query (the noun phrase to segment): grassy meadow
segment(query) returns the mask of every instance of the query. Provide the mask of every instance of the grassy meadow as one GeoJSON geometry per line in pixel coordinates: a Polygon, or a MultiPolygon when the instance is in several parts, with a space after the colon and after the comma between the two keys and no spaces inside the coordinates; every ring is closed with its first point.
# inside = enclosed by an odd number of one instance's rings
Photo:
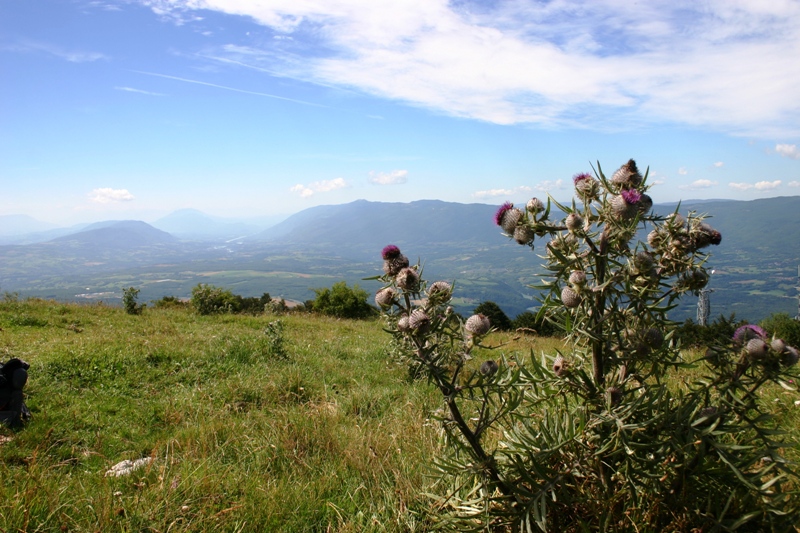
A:
{"type": "MultiPolygon", "coordinates": [[[[185,309],[146,309],[143,315],[127,315],[121,308],[8,298],[0,303],[0,360],[18,356],[32,364],[25,398],[34,418],[23,430],[0,429],[0,532],[67,531],[79,532],[300,531],[429,531],[433,509],[425,493],[438,490],[428,468],[441,446],[439,429],[427,416],[442,404],[437,392],[424,381],[409,382],[406,369],[390,360],[388,336],[377,321],[350,321],[303,314],[199,316],[185,309]],[[117,462],[144,458],[150,462],[126,476],[105,475],[117,462]]],[[[488,344],[509,343],[495,353],[521,357],[560,346],[559,341],[496,333],[488,344]]],[[[800,393],[772,388],[774,406],[789,408],[781,423],[797,433],[800,393]]]]}

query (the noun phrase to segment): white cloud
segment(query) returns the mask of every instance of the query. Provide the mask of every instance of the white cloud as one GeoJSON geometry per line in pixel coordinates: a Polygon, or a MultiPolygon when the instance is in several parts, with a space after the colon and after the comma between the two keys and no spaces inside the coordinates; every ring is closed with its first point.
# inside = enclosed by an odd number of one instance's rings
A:
{"type": "Polygon", "coordinates": [[[678,170],[678,174],[681,175],[687,175],[688,173],[688,172],[685,167],[680,167],[678,170]]]}
{"type": "Polygon", "coordinates": [[[776,180],[774,181],[760,181],[754,184],[746,183],[741,183],[732,182],[728,184],[731,187],[740,190],[745,190],[754,189],[762,191],[769,190],[773,190],[777,188],[782,184],[782,180],[776,180]]]}
{"type": "Polygon", "coordinates": [[[302,197],[306,198],[312,196],[317,193],[329,192],[338,189],[344,188],[348,186],[347,182],[342,178],[336,178],[332,180],[325,180],[314,182],[308,185],[298,184],[290,188],[290,192],[298,193],[302,197]]]}
{"type": "Polygon", "coordinates": [[[718,182],[705,179],[694,180],[690,185],[683,185],[678,187],[679,189],[688,190],[696,190],[709,188],[718,184],[718,182]]]}
{"type": "Polygon", "coordinates": [[[797,146],[793,144],[776,144],[775,151],[782,156],[787,157],[793,159],[800,159],[800,150],[798,150],[797,146]]]}
{"type": "Polygon", "coordinates": [[[550,181],[548,180],[537,183],[533,188],[538,191],[544,192],[548,192],[552,190],[564,190],[564,180],[559,179],[555,181],[550,181]]]}
{"type": "Polygon", "coordinates": [[[480,198],[506,197],[514,195],[516,191],[509,189],[489,189],[491,190],[478,191],[473,193],[473,197],[480,198]]]}
{"type": "Polygon", "coordinates": [[[447,113],[500,124],[527,123],[552,126],[607,127],[611,121],[590,119],[614,113],[613,128],[620,129],[645,122],[669,121],[759,137],[800,135],[800,62],[785,60],[800,55],[800,4],[792,1],[769,2],[714,0],[698,3],[681,0],[672,3],[566,0],[543,2],[536,0],[490,3],[473,0],[397,0],[393,2],[365,2],[361,0],[272,0],[263,3],[238,0],[140,0],[162,16],[170,14],[185,23],[194,9],[208,9],[247,17],[289,39],[272,40],[268,48],[221,49],[217,55],[279,75],[324,85],[349,88],[447,113]],[[741,83],[743,76],[758,82],[741,83]]]}
{"type": "Polygon", "coordinates": [[[724,165],[724,163],[720,161],[714,163],[714,167],[719,168],[723,167],[724,165]]]}
{"type": "Polygon", "coordinates": [[[154,96],[165,96],[161,93],[152,92],[128,87],[115,87],[115,90],[118,90],[128,92],[133,92],[133,93],[149,95],[154,96]]]}
{"type": "Polygon", "coordinates": [[[136,198],[126,189],[97,188],[94,189],[88,194],[90,201],[97,203],[103,204],[132,201],[136,198]]]}
{"type": "Polygon", "coordinates": [[[407,178],[408,170],[395,170],[388,173],[370,171],[368,181],[373,184],[380,185],[387,185],[402,184],[407,182],[407,178]]]}
{"type": "Polygon", "coordinates": [[[792,181],[787,184],[790,187],[800,187],[800,181],[792,181]]]}
{"type": "Polygon", "coordinates": [[[777,188],[782,184],[782,180],[776,180],[771,182],[767,181],[763,181],[757,182],[754,186],[755,189],[760,190],[773,190],[777,188]]]}
{"type": "Polygon", "coordinates": [[[109,58],[103,53],[72,50],[67,50],[55,45],[47,43],[35,41],[24,41],[19,43],[5,47],[5,49],[21,52],[43,52],[71,62],[77,63],[90,62],[109,58]]]}

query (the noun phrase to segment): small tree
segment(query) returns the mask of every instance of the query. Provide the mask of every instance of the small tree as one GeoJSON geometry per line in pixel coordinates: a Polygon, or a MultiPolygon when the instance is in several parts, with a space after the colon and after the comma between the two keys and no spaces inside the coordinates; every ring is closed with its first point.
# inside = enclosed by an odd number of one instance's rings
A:
{"type": "Polygon", "coordinates": [[[137,315],[142,313],[146,305],[137,303],[140,290],[133,287],[123,288],[123,296],[122,298],[123,306],[127,314],[137,315]]]}
{"type": "Polygon", "coordinates": [[[566,205],[532,199],[523,211],[507,203],[498,210],[495,221],[516,243],[533,248],[535,239],[545,237],[546,277],[539,315],[565,332],[566,350],[508,362],[505,358],[476,361],[470,355],[492,329],[486,315],[474,315],[463,322],[452,319],[450,284],[441,281],[428,285],[395,245],[383,249],[385,286],[376,294],[399,355],[413,370],[424,372],[442,394],[447,411],[440,417],[449,444],[435,462],[444,480],[434,518],[452,530],[531,531],[788,531],[799,521],[798,478],[781,452],[795,443],[784,442],[758,391],[767,384],[797,381],[798,351],[779,339],[772,342],[758,326],[744,326],[697,361],[686,361],[673,338],[675,325],[666,316],[683,294],[699,292],[707,283],[705,246],[720,244],[721,235],[694,213],[664,217],[652,214],[647,182],[631,159],[608,179],[597,164],[595,175],[579,174],[574,179],[577,202],[566,205]],[[697,379],[671,379],[675,374],[700,365],[697,379]],[[633,242],[641,227],[651,229],[646,242],[633,242]],[[563,214],[556,217],[550,208],[555,204],[563,214]]]}
{"type": "Polygon", "coordinates": [[[367,303],[368,293],[356,284],[352,288],[347,286],[346,282],[342,281],[336,283],[330,288],[313,289],[316,295],[312,305],[314,311],[320,313],[341,318],[362,319],[371,316],[375,313],[374,309],[367,303]]]}

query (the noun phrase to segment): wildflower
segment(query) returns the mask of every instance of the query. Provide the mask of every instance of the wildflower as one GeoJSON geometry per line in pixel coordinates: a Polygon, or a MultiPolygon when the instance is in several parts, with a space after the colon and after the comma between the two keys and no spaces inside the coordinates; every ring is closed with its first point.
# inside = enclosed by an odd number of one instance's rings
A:
{"type": "Polygon", "coordinates": [[[612,212],[619,218],[626,219],[635,215],[638,210],[638,203],[641,198],[641,194],[637,191],[632,189],[628,190],[626,189],[619,195],[613,196],[610,201],[612,212]]]}
{"type": "Polygon", "coordinates": [[[611,179],[612,183],[621,189],[628,189],[638,187],[641,183],[643,178],[638,169],[634,160],[631,159],[619,168],[613,175],[611,179]]]}
{"type": "Polygon", "coordinates": [[[767,339],[767,332],[762,328],[756,325],[746,324],[736,329],[732,338],[732,339],[737,346],[741,346],[751,339],[759,338],[763,339],[767,339]]]}
{"type": "Polygon", "coordinates": [[[488,317],[482,314],[475,314],[468,318],[465,324],[465,330],[473,336],[482,336],[488,333],[491,327],[490,321],[488,317]]]}
{"type": "Polygon", "coordinates": [[[568,308],[574,308],[579,306],[582,300],[575,290],[570,287],[563,287],[561,294],[561,299],[563,304],[568,308]]]}
{"type": "Polygon", "coordinates": [[[493,360],[486,360],[480,367],[480,373],[485,376],[490,377],[496,373],[498,369],[498,364],[493,360]]]}
{"type": "Polygon", "coordinates": [[[398,272],[395,279],[397,286],[410,292],[419,292],[419,275],[415,268],[405,267],[398,272]]]}
{"type": "Polygon", "coordinates": [[[375,301],[378,306],[383,308],[391,306],[395,299],[395,290],[391,287],[386,287],[381,289],[377,292],[375,297],[375,301]]]}
{"type": "Polygon", "coordinates": [[[382,258],[385,260],[395,259],[401,255],[400,249],[396,246],[390,244],[383,248],[382,253],[382,258]]]}
{"type": "Polygon", "coordinates": [[[521,210],[514,208],[512,203],[506,201],[498,210],[495,215],[495,223],[503,228],[504,231],[509,234],[513,234],[518,222],[523,218],[523,214],[521,210]]]}
{"type": "Polygon", "coordinates": [[[395,276],[404,268],[409,267],[409,261],[407,257],[402,254],[397,246],[393,245],[387,245],[382,251],[382,258],[384,259],[383,270],[386,275],[395,276]]]}

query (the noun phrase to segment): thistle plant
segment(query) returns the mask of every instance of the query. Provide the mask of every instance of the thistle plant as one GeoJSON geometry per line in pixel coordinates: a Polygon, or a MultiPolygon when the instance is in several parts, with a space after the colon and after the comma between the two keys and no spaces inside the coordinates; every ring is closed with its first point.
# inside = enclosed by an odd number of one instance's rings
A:
{"type": "Polygon", "coordinates": [[[384,248],[384,285],[376,295],[398,356],[408,363],[413,374],[426,376],[443,394],[444,407],[439,414],[448,443],[435,463],[441,474],[437,517],[443,527],[455,530],[532,531],[790,531],[800,518],[797,475],[782,451],[794,443],[785,442],[771,407],[759,401],[762,387],[790,385],[797,375],[798,350],[755,326],[741,328],[731,340],[694,358],[680,351],[668,313],[685,294],[697,294],[708,282],[706,248],[721,243],[722,236],[698,213],[654,215],[647,180],[632,159],[607,178],[600,167],[574,177],[575,199],[568,205],[532,198],[522,210],[507,202],[496,212],[495,223],[517,244],[541,249],[547,273],[541,284],[540,316],[565,332],[565,350],[518,359],[484,357],[485,339],[491,328],[484,316],[475,315],[462,322],[449,306],[453,286],[441,281],[428,286],[418,265],[411,266],[396,246],[384,248]]]}

